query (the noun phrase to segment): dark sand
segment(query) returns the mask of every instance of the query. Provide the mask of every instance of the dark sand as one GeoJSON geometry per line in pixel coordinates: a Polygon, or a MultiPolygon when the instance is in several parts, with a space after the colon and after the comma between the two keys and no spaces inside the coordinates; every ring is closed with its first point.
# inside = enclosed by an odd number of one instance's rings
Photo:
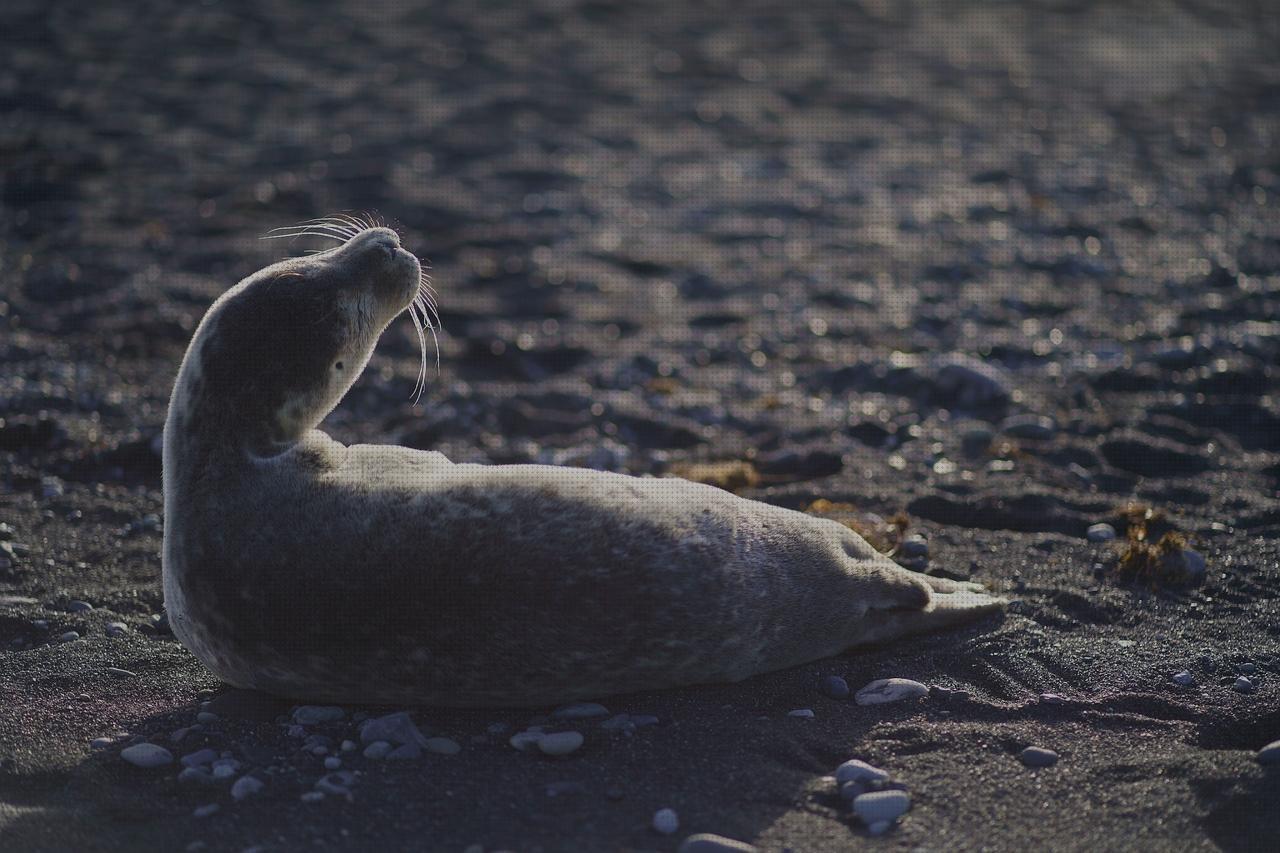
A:
{"type": "MultiPolygon", "coordinates": [[[[0,18],[0,540],[0,849],[13,850],[354,849],[673,850],[686,833],[711,830],[773,850],[1276,849],[1280,844],[1280,773],[1257,765],[1254,751],[1280,736],[1280,424],[1276,377],[1280,361],[1280,18],[1264,3],[655,3],[537,2],[522,10],[345,3],[90,3],[6,0],[0,18]],[[612,712],[652,712],[661,722],[627,737],[581,722],[587,745],[565,761],[519,753],[486,730],[495,721],[519,728],[546,711],[415,713],[422,728],[459,740],[462,753],[397,764],[355,758],[354,800],[299,801],[323,771],[265,708],[258,722],[235,710],[174,746],[169,734],[193,723],[202,691],[223,690],[171,637],[142,633],[160,608],[160,465],[154,450],[175,369],[194,325],[215,295],[280,254],[323,245],[258,241],[269,228],[342,210],[378,212],[433,264],[444,320],[442,372],[411,408],[417,353],[407,319],[388,332],[364,377],[326,424],[336,438],[436,447],[456,460],[549,460],[661,474],[676,462],[748,458],[769,476],[745,495],[801,508],[822,497],[885,516],[904,510],[930,542],[930,570],[978,579],[1014,599],[1005,618],[728,685],[604,700],[612,712]],[[1160,508],[1208,562],[1205,583],[1184,590],[1120,582],[1112,553],[1083,534],[1132,499],[1160,508]],[[88,742],[120,731],[154,739],[181,754],[208,745],[230,750],[267,785],[248,801],[175,781],[176,769],[140,770],[88,742]],[[915,807],[890,835],[871,840],[819,779],[854,755],[880,765],[909,787],[915,807]],[[821,696],[817,683],[833,673],[858,686],[896,675],[970,694],[869,708],[821,696]],[[948,384],[935,359],[963,352],[1004,370],[1004,395],[985,399],[948,384]],[[1006,418],[1031,412],[1057,422],[1044,438],[1000,431],[1006,418]],[[1029,743],[1059,751],[1057,766],[1031,771],[1016,756],[1029,743]],[[658,808],[677,809],[682,830],[668,839],[648,827],[658,808]],[[1252,694],[1231,688],[1243,664],[1256,666],[1252,694]],[[989,446],[962,443],[976,426],[995,433],[989,446]],[[214,801],[222,811],[196,820],[192,808],[214,801]],[[106,622],[128,623],[124,638],[107,637],[106,622]]],[[[339,738],[351,722],[315,727],[339,738]]]]}

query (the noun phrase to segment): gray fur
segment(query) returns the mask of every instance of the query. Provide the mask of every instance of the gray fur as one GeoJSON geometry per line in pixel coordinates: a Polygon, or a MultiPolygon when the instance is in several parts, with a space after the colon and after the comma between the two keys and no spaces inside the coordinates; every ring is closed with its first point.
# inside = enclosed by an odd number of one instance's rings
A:
{"type": "Polygon", "coordinates": [[[736,680],[836,654],[851,646],[944,627],[1000,608],[978,588],[904,571],[839,523],[746,499],[700,484],[550,466],[453,464],[440,454],[390,446],[342,446],[315,428],[362,369],[382,329],[411,299],[419,270],[406,253],[385,254],[394,232],[372,228],[330,252],[275,265],[248,278],[215,303],[197,331],[180,371],[166,425],[164,587],[170,620],[177,636],[217,675],[230,683],[311,701],[405,703],[451,706],[529,706],[688,684],[736,680]],[[264,346],[235,323],[275,329],[264,346]],[[273,348],[282,349],[283,370],[266,360],[273,348]],[[338,359],[353,366],[342,376],[330,368],[338,359]]]}

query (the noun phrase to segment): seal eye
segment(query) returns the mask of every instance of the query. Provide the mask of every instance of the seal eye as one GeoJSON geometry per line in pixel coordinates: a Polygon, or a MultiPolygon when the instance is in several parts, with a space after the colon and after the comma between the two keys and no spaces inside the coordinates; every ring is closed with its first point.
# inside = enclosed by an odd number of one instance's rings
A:
{"type": "Polygon", "coordinates": [[[344,366],[344,361],[337,361],[334,366],[336,370],[343,370],[344,366]]]}

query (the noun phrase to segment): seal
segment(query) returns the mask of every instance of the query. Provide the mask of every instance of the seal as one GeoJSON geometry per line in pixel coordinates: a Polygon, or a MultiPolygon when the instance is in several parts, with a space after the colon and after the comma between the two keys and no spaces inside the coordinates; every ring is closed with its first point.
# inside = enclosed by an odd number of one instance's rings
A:
{"type": "Polygon", "coordinates": [[[479,707],[546,705],[635,691],[741,679],[841,653],[851,647],[949,626],[997,610],[1003,602],[975,585],[926,576],[903,569],[838,523],[676,478],[648,478],[556,466],[454,464],[438,452],[375,445],[344,446],[316,428],[364,368],[381,333],[396,316],[409,309],[420,331],[430,323],[420,264],[391,229],[330,221],[323,227],[342,244],[323,252],[276,263],[244,279],[212,304],[193,337],[176,378],[164,434],[164,596],[173,632],[212,672],[230,684],[308,701],[479,707]]]}

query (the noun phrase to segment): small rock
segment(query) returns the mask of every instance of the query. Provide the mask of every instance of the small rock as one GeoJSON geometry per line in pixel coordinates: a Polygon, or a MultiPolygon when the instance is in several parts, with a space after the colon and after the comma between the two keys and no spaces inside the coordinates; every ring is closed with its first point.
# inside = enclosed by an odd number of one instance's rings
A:
{"type": "Polygon", "coordinates": [[[110,747],[115,744],[115,739],[108,737],[99,737],[91,740],[90,743],[91,748],[97,749],[110,747]]]}
{"type": "Polygon", "coordinates": [[[457,755],[461,750],[461,746],[455,741],[449,738],[441,737],[435,737],[427,739],[426,746],[427,751],[438,754],[447,755],[457,755]]]}
{"type": "Polygon", "coordinates": [[[416,743],[406,743],[398,746],[386,755],[387,760],[416,760],[421,758],[423,750],[421,746],[416,743]]]}
{"type": "Polygon", "coordinates": [[[678,816],[676,812],[669,808],[663,808],[654,813],[652,820],[653,828],[658,832],[665,835],[669,835],[673,834],[678,830],[679,824],[678,816]]]}
{"type": "Polygon", "coordinates": [[[341,766],[341,759],[331,756],[324,759],[324,767],[328,770],[338,770],[341,766]]]}
{"type": "Polygon", "coordinates": [[[350,740],[343,740],[340,746],[341,751],[346,752],[351,752],[356,750],[357,744],[350,740]]]}
{"type": "Polygon", "coordinates": [[[527,730],[513,735],[509,740],[510,745],[521,751],[527,751],[531,749],[535,746],[546,736],[543,732],[527,730]]]}
{"type": "Polygon", "coordinates": [[[304,705],[297,708],[293,711],[292,720],[297,725],[314,725],[342,720],[346,715],[342,708],[334,706],[326,706],[304,705]]]}
{"type": "Polygon", "coordinates": [[[1001,431],[1014,438],[1044,441],[1053,438],[1057,432],[1057,425],[1053,418],[1031,414],[1024,414],[1010,417],[1004,420],[1001,426],[1001,431]]]}
{"type": "Polygon", "coordinates": [[[1248,678],[1244,676],[1238,676],[1233,684],[1233,688],[1236,692],[1243,693],[1252,693],[1255,687],[1252,681],[1248,678]]]}
{"type": "Polygon", "coordinates": [[[218,754],[214,749],[206,748],[188,754],[181,757],[180,762],[184,767],[197,767],[201,765],[208,764],[212,762],[218,758],[218,754]]]}
{"type": "Polygon", "coordinates": [[[408,712],[403,711],[368,720],[360,728],[361,741],[367,744],[377,741],[385,741],[398,744],[415,743],[424,747],[426,739],[413,722],[408,712]]]}
{"type": "Polygon", "coordinates": [[[821,688],[823,693],[829,697],[835,699],[844,699],[848,697],[851,691],[847,682],[843,677],[833,675],[825,678],[822,683],[821,688]]]}
{"type": "Polygon", "coordinates": [[[210,816],[216,813],[220,810],[220,805],[215,802],[210,804],[202,805],[195,808],[192,813],[193,817],[198,818],[202,818],[210,816]]]}
{"type": "Polygon", "coordinates": [[[853,800],[853,810],[864,823],[869,825],[881,822],[893,822],[910,808],[910,796],[903,790],[887,790],[863,794],[853,800]]]}
{"type": "Polygon", "coordinates": [[[1256,665],[1250,662],[1239,664],[1238,671],[1242,674],[1248,676],[1256,673],[1257,669],[1256,665]]]}
{"type": "Polygon", "coordinates": [[[59,636],[58,641],[61,643],[70,643],[79,640],[82,636],[76,631],[72,630],[64,633],[59,636]]]}
{"type": "Polygon", "coordinates": [[[1034,746],[1028,746],[1019,753],[1019,757],[1025,766],[1039,768],[1052,766],[1058,762],[1059,755],[1051,750],[1034,746]]]}
{"type": "Polygon", "coordinates": [[[630,716],[630,721],[635,727],[640,728],[658,724],[660,719],[656,716],[647,714],[634,714],[630,716]]]}
{"type": "Polygon", "coordinates": [[[796,709],[788,712],[788,717],[805,718],[811,719],[815,717],[815,712],[811,709],[805,708],[803,709],[796,709]]]}
{"type": "Polygon", "coordinates": [[[91,611],[94,609],[92,604],[81,600],[71,600],[67,606],[67,611],[73,613],[78,613],[91,611]]]}
{"type": "Polygon", "coordinates": [[[835,776],[837,784],[841,785],[851,782],[877,782],[889,780],[889,773],[866,762],[854,758],[843,763],[837,768],[835,776]]]}
{"type": "Polygon", "coordinates": [[[677,853],[756,853],[757,848],[744,842],[711,833],[699,833],[686,838],[677,849],[677,853]]]}
{"type": "Polygon", "coordinates": [[[116,678],[127,678],[136,677],[136,673],[125,669],[114,667],[107,667],[106,672],[116,678]]]}
{"type": "Polygon", "coordinates": [[[1063,705],[1066,701],[1065,697],[1055,693],[1042,693],[1039,698],[1042,703],[1050,705],[1063,705]]]}
{"type": "Polygon", "coordinates": [[[917,681],[901,678],[877,679],[857,692],[854,700],[860,705],[870,705],[887,703],[922,697],[928,694],[929,688],[925,685],[917,681]]]}
{"type": "Polygon", "coordinates": [[[314,803],[319,802],[325,799],[326,795],[323,791],[314,790],[302,793],[300,796],[300,801],[308,803],[314,803]]]}
{"type": "Polygon", "coordinates": [[[869,834],[873,836],[878,836],[887,832],[892,826],[892,821],[878,821],[868,825],[867,829],[869,834]]]}
{"type": "Polygon", "coordinates": [[[1195,679],[1192,673],[1184,670],[1177,673],[1172,676],[1172,681],[1181,686],[1191,686],[1195,683],[1195,679]]]}
{"type": "Polygon", "coordinates": [[[350,786],[355,783],[356,776],[351,771],[339,771],[329,773],[317,780],[314,787],[318,790],[331,795],[344,797],[350,799],[351,795],[350,786]]]}
{"type": "Polygon", "coordinates": [[[237,801],[241,801],[250,796],[257,794],[265,787],[265,783],[258,779],[252,776],[246,775],[237,780],[233,785],[230,791],[232,798],[237,801]]]}
{"type": "Polygon", "coordinates": [[[1258,763],[1266,766],[1280,765],[1280,740],[1276,740],[1268,744],[1258,751],[1256,755],[1256,759],[1258,763]]]}
{"type": "Polygon", "coordinates": [[[1107,523],[1097,523],[1088,527],[1086,534],[1088,541],[1096,543],[1108,542],[1115,539],[1117,535],[1115,528],[1111,525],[1107,523]]]}
{"type": "Polygon", "coordinates": [[[149,743],[144,742],[126,748],[121,751],[121,757],[128,762],[138,767],[151,769],[169,764],[174,760],[172,754],[165,748],[149,743]]]}
{"type": "Polygon", "coordinates": [[[562,756],[570,754],[579,749],[585,741],[582,734],[575,731],[568,731],[544,735],[537,743],[540,750],[545,754],[553,756],[562,756]]]}
{"type": "Polygon", "coordinates": [[[559,708],[552,713],[552,717],[556,719],[567,720],[583,719],[600,716],[608,716],[610,712],[606,707],[597,703],[584,702],[567,705],[559,708]]]}
{"type": "Polygon", "coordinates": [[[198,723],[208,725],[216,722],[220,719],[217,714],[207,711],[202,711],[197,714],[196,719],[198,723]]]}
{"type": "Polygon", "coordinates": [[[392,745],[386,741],[374,741],[367,746],[362,753],[365,758],[376,760],[385,758],[392,750],[392,745]]]}

